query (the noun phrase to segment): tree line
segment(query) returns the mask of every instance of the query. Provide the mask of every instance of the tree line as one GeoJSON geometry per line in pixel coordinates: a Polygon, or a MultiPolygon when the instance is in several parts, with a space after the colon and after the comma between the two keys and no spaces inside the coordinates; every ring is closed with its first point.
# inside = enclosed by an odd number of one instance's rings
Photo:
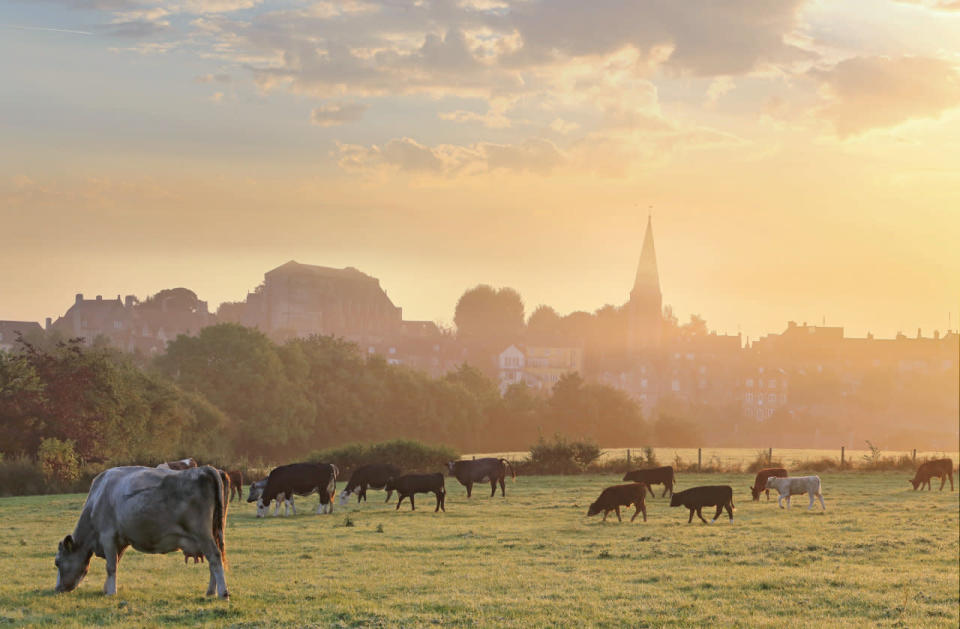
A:
{"type": "Polygon", "coordinates": [[[291,460],[316,450],[347,443],[382,441],[402,438],[449,445],[461,451],[524,450],[544,435],[564,434],[609,446],[646,442],[651,433],[637,405],[626,394],[606,386],[588,383],[576,374],[565,375],[550,393],[542,396],[519,384],[500,396],[496,382],[468,363],[439,378],[361,352],[355,344],[326,335],[275,342],[256,329],[225,323],[204,328],[195,336],[180,336],[169,344],[165,353],[146,361],[105,346],[86,346],[79,340],[21,340],[19,350],[0,354],[0,451],[7,456],[35,456],[43,443],[69,443],[79,457],[88,461],[160,460],[186,455],[223,460],[232,456],[272,461],[291,460]]]}

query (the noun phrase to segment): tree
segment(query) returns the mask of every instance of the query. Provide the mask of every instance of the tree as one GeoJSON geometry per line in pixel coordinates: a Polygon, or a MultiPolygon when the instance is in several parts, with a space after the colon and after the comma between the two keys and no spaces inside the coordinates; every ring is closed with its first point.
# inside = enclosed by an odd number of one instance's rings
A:
{"type": "Polygon", "coordinates": [[[465,292],[460,298],[456,306],[454,320],[459,340],[470,342],[477,342],[481,344],[504,345],[519,341],[522,337],[524,329],[524,307],[522,299],[518,292],[511,288],[505,287],[498,290],[488,285],[480,285],[465,292]]]}
{"type": "Polygon", "coordinates": [[[527,343],[531,345],[552,346],[563,342],[563,332],[562,319],[551,306],[541,305],[531,314],[528,320],[526,337],[527,343]]]}

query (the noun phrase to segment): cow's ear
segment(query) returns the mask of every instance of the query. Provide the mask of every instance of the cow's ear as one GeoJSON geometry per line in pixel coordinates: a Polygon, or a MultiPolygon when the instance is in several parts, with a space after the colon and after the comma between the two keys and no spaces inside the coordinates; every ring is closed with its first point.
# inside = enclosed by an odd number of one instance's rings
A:
{"type": "Polygon", "coordinates": [[[74,541],[71,535],[68,534],[63,540],[61,544],[64,549],[68,552],[72,552],[74,545],[74,541]]]}

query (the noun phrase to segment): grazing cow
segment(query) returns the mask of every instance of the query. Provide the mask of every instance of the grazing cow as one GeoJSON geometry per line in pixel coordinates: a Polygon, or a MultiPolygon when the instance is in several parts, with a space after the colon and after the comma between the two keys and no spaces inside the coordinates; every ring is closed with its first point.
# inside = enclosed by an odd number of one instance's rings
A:
{"type": "MultiPolygon", "coordinates": [[[[265,478],[250,484],[247,499],[247,503],[257,502],[261,496],[268,480],[265,478]]],[[[285,511],[285,515],[289,515],[291,505],[293,504],[293,498],[287,499],[285,495],[282,493],[277,495],[275,502],[275,507],[274,516],[278,515],[279,507],[283,504],[285,511]]]]}
{"type": "Polygon", "coordinates": [[[802,477],[788,477],[784,478],[768,477],[766,481],[766,487],[769,489],[775,489],[779,492],[778,499],[778,505],[783,508],[782,500],[786,497],[787,509],[790,508],[791,495],[800,495],[805,493],[809,494],[810,500],[808,509],[813,509],[815,498],[818,498],[824,511],[825,511],[825,506],[821,490],[821,482],[819,476],[804,476],[802,477]]]}
{"type": "Polygon", "coordinates": [[[399,499],[396,507],[397,511],[404,498],[410,497],[411,511],[415,510],[414,495],[418,493],[434,493],[436,497],[436,505],[435,512],[442,510],[445,512],[445,487],[443,474],[439,473],[431,474],[409,474],[389,479],[384,486],[388,492],[394,491],[398,493],[399,499]]]}
{"type": "Polygon", "coordinates": [[[622,480],[644,483],[650,492],[651,497],[656,497],[650,485],[655,484],[664,484],[664,490],[661,497],[664,497],[668,491],[673,495],[673,487],[675,480],[674,471],[672,466],[665,466],[655,468],[634,470],[627,473],[622,480]]]}
{"type": "Polygon", "coordinates": [[[505,482],[506,472],[508,467],[515,481],[516,475],[510,463],[506,459],[489,457],[473,460],[448,461],[448,472],[467,488],[467,498],[471,497],[473,484],[487,480],[491,483],[491,497],[495,496],[496,486],[499,481],[502,496],[505,496],[505,482]]]}
{"type": "Polygon", "coordinates": [[[227,471],[226,473],[230,480],[230,486],[231,490],[230,495],[230,502],[232,502],[235,494],[238,500],[242,499],[242,492],[243,478],[241,470],[235,470],[233,471],[227,471]]]}
{"type": "Polygon", "coordinates": [[[732,523],[733,519],[733,489],[729,486],[701,486],[674,493],[671,497],[670,507],[683,506],[689,509],[688,524],[692,522],[694,511],[704,523],[708,523],[702,516],[701,509],[706,506],[717,506],[716,513],[711,523],[717,520],[725,508],[732,523]]]}
{"type": "Polygon", "coordinates": [[[950,481],[951,491],[954,491],[953,476],[953,464],[952,459],[947,458],[943,459],[933,460],[922,463],[918,468],[913,479],[909,481],[912,484],[915,491],[925,485],[928,490],[932,490],[931,479],[935,477],[941,479],[941,484],[940,491],[942,491],[947,479],[950,481]]]}
{"type": "Polygon", "coordinates": [[[320,463],[296,463],[277,467],[271,471],[259,496],[255,499],[257,503],[257,517],[263,517],[267,513],[270,502],[274,500],[281,501],[284,497],[291,505],[294,515],[296,515],[295,505],[291,502],[294,494],[306,496],[316,492],[319,497],[317,513],[333,513],[332,497],[334,493],[338,471],[335,465],[320,463]]]}
{"type": "Polygon", "coordinates": [[[760,493],[766,492],[767,502],[770,499],[769,490],[766,486],[766,479],[771,476],[783,478],[788,476],[787,470],[783,468],[766,468],[758,471],[755,480],[754,485],[750,488],[753,501],[759,501],[760,493]]]}
{"type": "Polygon", "coordinates": [[[179,471],[198,467],[197,462],[192,458],[186,458],[175,461],[163,462],[156,467],[160,469],[179,471]]]}
{"type": "MultiPolygon", "coordinates": [[[[401,472],[397,467],[387,464],[369,464],[358,467],[351,475],[346,487],[340,495],[340,504],[345,505],[351,492],[357,495],[357,502],[366,501],[366,493],[368,486],[377,489],[383,489],[389,479],[400,476],[401,472]]],[[[389,502],[393,491],[387,491],[385,502],[389,502]]]]}
{"type": "Polygon", "coordinates": [[[615,511],[619,522],[622,522],[620,511],[620,506],[635,505],[636,510],[631,519],[631,523],[642,512],[644,523],[648,519],[644,500],[647,488],[643,483],[633,483],[628,484],[608,487],[602,491],[599,497],[588,508],[587,516],[592,516],[603,510],[603,521],[605,522],[607,516],[610,511],[615,511]]]}
{"type": "Polygon", "coordinates": [[[107,576],[103,591],[109,595],[117,594],[116,572],[121,557],[128,546],[147,553],[164,554],[181,549],[186,557],[205,557],[211,570],[207,595],[218,593],[221,598],[229,598],[225,581],[224,566],[226,560],[224,534],[227,505],[220,473],[209,465],[180,472],[146,467],[130,466],[107,469],[94,479],[74,531],[60,542],[55,562],[58,569],[56,592],[64,592],[74,590],[86,575],[92,554],[105,559],[107,576]]]}

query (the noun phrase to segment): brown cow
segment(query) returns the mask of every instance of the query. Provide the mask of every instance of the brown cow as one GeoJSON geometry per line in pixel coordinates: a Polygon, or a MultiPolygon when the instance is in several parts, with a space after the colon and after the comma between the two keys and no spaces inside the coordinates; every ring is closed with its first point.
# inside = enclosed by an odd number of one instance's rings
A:
{"type": "Polygon", "coordinates": [[[648,521],[644,499],[648,486],[643,483],[634,483],[609,487],[603,490],[597,500],[592,503],[588,509],[587,516],[592,516],[603,510],[603,521],[605,522],[607,516],[610,511],[615,511],[619,521],[622,522],[620,511],[620,506],[635,505],[636,509],[630,521],[634,520],[638,514],[643,513],[643,522],[648,521]]]}
{"type": "Polygon", "coordinates": [[[230,502],[234,500],[234,495],[236,495],[237,499],[242,499],[242,489],[243,481],[242,472],[238,469],[233,471],[227,471],[226,473],[230,480],[230,502]]]}
{"type": "Polygon", "coordinates": [[[765,492],[767,501],[770,499],[769,490],[766,486],[766,479],[769,477],[778,477],[783,478],[788,477],[787,469],[782,468],[766,468],[758,471],[755,480],[754,485],[750,488],[752,495],[753,501],[759,501],[760,493],[765,492]]]}
{"type": "Polygon", "coordinates": [[[915,491],[925,485],[928,490],[932,490],[931,479],[935,477],[939,478],[941,482],[940,490],[942,491],[947,479],[950,481],[951,491],[954,491],[953,478],[953,466],[952,459],[947,458],[943,459],[933,460],[922,463],[917,470],[914,478],[909,480],[915,491]]]}

